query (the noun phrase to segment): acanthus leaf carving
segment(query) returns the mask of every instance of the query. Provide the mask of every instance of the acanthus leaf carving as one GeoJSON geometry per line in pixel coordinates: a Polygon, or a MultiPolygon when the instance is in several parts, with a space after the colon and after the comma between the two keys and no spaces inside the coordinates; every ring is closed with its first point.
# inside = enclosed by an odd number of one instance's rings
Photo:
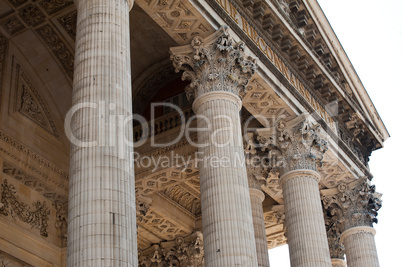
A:
{"type": "Polygon", "coordinates": [[[322,130],[319,124],[314,124],[311,120],[311,115],[304,113],[298,117],[288,122],[281,120],[278,121],[274,127],[256,130],[258,133],[257,142],[261,150],[267,154],[273,168],[278,169],[282,174],[293,170],[302,169],[307,169],[317,171],[317,168],[321,166],[323,157],[328,148],[328,141],[324,138],[322,130]]]}
{"type": "Polygon", "coordinates": [[[153,246],[150,252],[148,248],[146,251],[140,251],[139,260],[139,266],[144,267],[154,266],[154,265],[162,267],[174,266],[178,266],[199,267],[204,266],[204,258],[203,237],[201,232],[196,232],[186,237],[177,237],[174,242],[168,241],[153,245],[153,246]]]}
{"type": "Polygon", "coordinates": [[[186,46],[171,48],[171,59],[175,68],[176,72],[183,71],[182,79],[191,81],[190,85],[186,89],[187,97],[191,99],[212,91],[224,91],[233,93],[241,96],[245,93],[248,82],[256,70],[255,60],[244,54],[245,45],[242,41],[236,42],[230,37],[227,26],[223,26],[215,33],[205,39],[198,36],[194,37],[190,44],[186,46]]]}
{"type": "Polygon", "coordinates": [[[329,193],[327,194],[325,190],[321,192],[321,197],[325,213],[328,218],[328,220],[339,228],[341,233],[350,228],[360,226],[367,226],[372,227],[373,223],[377,223],[377,219],[378,211],[382,205],[381,194],[376,192],[375,185],[371,185],[366,177],[362,177],[357,181],[347,184],[343,183],[339,184],[335,193],[329,193]]]}
{"type": "Polygon", "coordinates": [[[62,246],[65,247],[67,246],[67,229],[68,213],[67,206],[66,202],[65,204],[58,202],[54,202],[53,205],[55,207],[56,211],[56,220],[55,225],[56,229],[60,230],[60,235],[62,246]]]}
{"type": "Polygon", "coordinates": [[[29,208],[28,205],[22,202],[17,198],[16,193],[17,193],[16,189],[13,185],[9,185],[7,180],[5,179],[1,185],[1,197],[0,201],[2,205],[0,208],[0,214],[6,216],[10,215],[14,218],[18,217],[22,221],[29,224],[34,228],[40,229],[40,235],[47,237],[48,235],[48,222],[50,213],[50,209],[46,206],[46,202],[35,201],[32,205],[33,209],[29,208]]]}

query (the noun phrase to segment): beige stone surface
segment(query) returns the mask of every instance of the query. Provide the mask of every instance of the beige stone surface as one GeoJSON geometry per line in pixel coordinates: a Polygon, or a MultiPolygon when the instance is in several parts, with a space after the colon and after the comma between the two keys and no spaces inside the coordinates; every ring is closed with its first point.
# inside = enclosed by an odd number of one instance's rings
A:
{"type": "Polygon", "coordinates": [[[375,230],[371,227],[367,226],[357,226],[349,229],[342,233],[341,240],[345,247],[345,252],[347,260],[347,267],[380,267],[374,238],[375,234],[375,230]]]}
{"type": "Polygon", "coordinates": [[[309,170],[295,170],[282,176],[282,182],[286,219],[287,234],[291,263],[292,267],[299,266],[307,266],[316,267],[331,266],[328,243],[326,233],[318,186],[318,182],[319,176],[317,172],[309,170]]]}
{"type": "MultiPolygon", "coordinates": [[[[203,217],[202,221],[203,227],[205,259],[206,266],[234,266],[238,265],[249,266],[257,266],[256,248],[255,243],[248,184],[245,166],[213,167],[206,162],[201,162],[200,167],[201,204],[203,217]]],[[[231,163],[238,162],[236,155],[240,157],[240,163],[244,161],[244,156],[240,128],[239,110],[241,103],[239,98],[232,93],[220,92],[212,92],[199,97],[194,105],[196,114],[205,115],[212,122],[210,126],[212,131],[227,127],[225,120],[214,119],[214,116],[222,115],[230,117],[234,123],[233,144],[219,147],[213,145],[198,149],[205,159],[212,156],[227,157],[231,163]]],[[[199,142],[203,143],[210,141],[210,133],[200,131],[198,135],[199,142]]],[[[230,130],[224,130],[218,135],[219,143],[225,143],[230,130]]],[[[199,120],[198,128],[206,128],[205,121],[199,120]]]]}
{"type": "Polygon", "coordinates": [[[265,225],[263,209],[262,203],[265,197],[263,192],[260,189],[250,188],[250,197],[253,223],[257,254],[258,266],[269,267],[269,259],[267,243],[267,239],[265,231],[265,225]]]}
{"type": "Polygon", "coordinates": [[[97,141],[96,146],[73,145],[71,151],[69,201],[69,212],[67,266],[137,266],[137,250],[134,171],[130,166],[130,153],[134,151],[124,141],[124,137],[132,142],[132,127],[125,128],[115,118],[121,115],[124,119],[132,113],[131,98],[131,88],[129,30],[129,7],[126,0],[94,1],[77,1],[78,13],[74,85],[73,92],[73,106],[82,103],[95,104],[97,108],[80,108],[73,117],[71,125],[73,136],[84,142],[97,141]],[[99,128],[102,123],[108,127],[99,128]]]}

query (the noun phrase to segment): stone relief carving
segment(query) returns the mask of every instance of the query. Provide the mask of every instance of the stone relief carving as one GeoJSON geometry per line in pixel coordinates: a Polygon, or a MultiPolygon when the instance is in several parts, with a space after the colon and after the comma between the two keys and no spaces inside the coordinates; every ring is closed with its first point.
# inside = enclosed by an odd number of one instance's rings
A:
{"type": "Polygon", "coordinates": [[[67,203],[54,202],[53,205],[55,207],[56,211],[56,219],[55,228],[59,230],[60,230],[60,235],[62,247],[66,247],[67,245],[67,228],[68,216],[67,203]]]}
{"type": "MultiPolygon", "coordinates": [[[[0,141],[1,141],[7,144],[7,145],[20,152],[25,156],[35,161],[41,165],[39,166],[45,167],[56,173],[63,179],[67,181],[68,181],[68,173],[63,171],[58,167],[46,159],[32,151],[27,147],[17,141],[5,133],[1,131],[0,132],[0,141]]],[[[1,145],[0,150],[4,152],[8,155],[12,157],[12,153],[7,153],[7,151],[8,150],[4,149],[1,145]]],[[[20,159],[18,158],[12,158],[18,161],[20,161],[20,159]]]]}
{"type": "Polygon", "coordinates": [[[32,4],[28,4],[18,10],[20,17],[24,20],[26,24],[32,27],[34,27],[44,22],[46,18],[44,14],[42,12],[36,5],[32,4]]]}
{"type": "Polygon", "coordinates": [[[72,39],[75,40],[76,36],[77,20],[77,11],[74,10],[74,11],[67,14],[59,18],[58,19],[59,22],[63,27],[72,39]]]}
{"type": "Polygon", "coordinates": [[[152,248],[145,251],[140,251],[139,260],[139,266],[144,267],[157,266],[164,267],[173,266],[200,267],[204,266],[204,260],[203,237],[201,232],[197,232],[187,237],[177,237],[174,242],[162,242],[153,246],[152,248]]]}
{"type": "Polygon", "coordinates": [[[1,26],[5,29],[8,34],[13,35],[14,35],[20,32],[26,28],[24,24],[23,24],[21,20],[17,15],[14,14],[8,17],[7,17],[0,22],[1,26]]]}
{"type": "Polygon", "coordinates": [[[144,217],[140,225],[141,226],[146,229],[148,229],[162,240],[171,240],[180,235],[186,235],[190,233],[181,226],[172,222],[164,216],[151,207],[147,213],[144,217]]]}
{"type": "Polygon", "coordinates": [[[152,202],[152,198],[139,194],[140,195],[136,195],[136,215],[137,225],[142,222],[143,222],[144,218],[148,213],[152,202]]]}
{"type": "Polygon", "coordinates": [[[301,169],[308,169],[317,171],[317,167],[321,167],[324,154],[328,149],[328,143],[324,138],[320,125],[314,125],[310,119],[308,114],[303,113],[303,114],[289,122],[286,122],[282,120],[278,121],[275,127],[257,130],[258,134],[257,141],[261,148],[261,150],[267,152],[272,167],[279,169],[282,174],[292,170],[301,169]]]}
{"type": "Polygon", "coordinates": [[[180,1],[166,0],[139,0],[135,2],[156,22],[178,43],[181,44],[188,43],[189,40],[196,35],[207,35],[213,32],[213,29],[206,20],[199,15],[197,10],[187,1],[178,0],[180,1]]]}
{"type": "Polygon", "coordinates": [[[321,197],[325,213],[328,218],[328,222],[339,227],[341,233],[352,227],[361,226],[368,226],[372,227],[373,223],[377,223],[377,214],[382,205],[381,194],[377,193],[374,185],[370,185],[368,179],[363,177],[357,181],[347,184],[343,183],[339,185],[337,189],[321,190],[321,197]]]}
{"type": "Polygon", "coordinates": [[[64,69],[67,75],[71,80],[73,79],[74,63],[74,55],[63,41],[61,38],[49,24],[45,24],[45,25],[41,27],[36,30],[39,35],[42,39],[46,45],[54,55],[64,69]]]}
{"type": "MultiPolygon", "coordinates": [[[[3,173],[15,179],[19,182],[30,188],[34,189],[34,190],[42,195],[46,198],[53,202],[60,202],[64,203],[67,202],[67,187],[63,188],[64,194],[61,193],[50,184],[43,182],[31,174],[28,174],[20,169],[11,164],[7,162],[4,162],[3,167],[3,173]]],[[[36,173],[47,180],[51,180],[46,174],[39,172],[41,173],[36,173]]],[[[54,185],[62,187],[59,183],[54,185]]]]}
{"type": "Polygon", "coordinates": [[[256,68],[255,60],[245,55],[244,50],[245,46],[242,41],[236,42],[229,35],[227,26],[224,26],[212,35],[204,39],[198,36],[194,37],[190,45],[179,47],[171,48],[171,59],[175,68],[176,72],[183,70],[182,80],[188,80],[192,83],[187,87],[186,92],[189,99],[195,99],[199,96],[208,92],[215,91],[224,91],[231,92],[237,95],[244,93],[249,80],[255,72],[256,68]]]}
{"type": "Polygon", "coordinates": [[[75,2],[72,0],[43,0],[39,2],[39,3],[44,10],[50,15],[51,15],[73,4],[75,2]]]}
{"type": "Polygon", "coordinates": [[[18,200],[15,187],[13,185],[9,185],[7,180],[5,179],[1,185],[1,199],[0,201],[2,205],[0,209],[0,214],[6,216],[10,215],[14,218],[18,218],[22,221],[29,224],[34,228],[40,229],[40,235],[47,237],[48,235],[48,222],[50,213],[50,209],[46,206],[46,202],[35,201],[32,205],[33,209],[29,208],[28,205],[18,200]]]}
{"type": "Polygon", "coordinates": [[[17,94],[16,105],[15,109],[37,124],[50,133],[56,137],[60,137],[58,130],[51,114],[45,102],[40,95],[36,88],[33,84],[31,80],[25,72],[21,70],[21,66],[17,64],[16,68],[17,70],[16,84],[17,88],[16,87],[17,94]]]}

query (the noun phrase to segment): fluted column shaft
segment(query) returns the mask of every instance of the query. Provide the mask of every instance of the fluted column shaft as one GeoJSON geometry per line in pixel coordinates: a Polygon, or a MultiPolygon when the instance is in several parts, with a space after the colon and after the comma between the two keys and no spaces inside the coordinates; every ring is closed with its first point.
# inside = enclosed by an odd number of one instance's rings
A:
{"type": "Polygon", "coordinates": [[[346,267],[347,265],[346,266],[346,261],[342,259],[337,259],[333,258],[331,259],[332,267],[346,267]]]}
{"type": "Polygon", "coordinates": [[[217,91],[203,94],[194,101],[193,107],[196,114],[206,119],[197,119],[198,129],[205,129],[209,127],[209,131],[198,131],[198,142],[211,145],[199,147],[199,154],[202,158],[199,168],[200,174],[201,205],[202,209],[205,261],[206,266],[226,267],[239,266],[257,266],[257,260],[249,192],[241,131],[239,111],[241,107],[241,99],[232,93],[217,91]],[[215,164],[211,161],[214,156],[219,159],[227,159],[230,165],[215,164]],[[213,136],[218,145],[214,145],[213,136]],[[220,146],[228,141],[229,139],[230,143],[220,146]],[[233,122],[231,126],[229,121],[233,122]]]}
{"type": "Polygon", "coordinates": [[[129,11],[134,1],[120,0],[75,0],[78,13],[75,58],[75,68],[73,88],[73,107],[77,108],[72,117],[71,126],[71,134],[77,139],[72,142],[71,152],[69,198],[68,247],[67,265],[71,267],[80,266],[137,266],[137,249],[134,172],[129,163],[130,155],[133,151],[123,140],[132,141],[132,127],[124,128],[123,120],[132,114],[131,95],[130,48],[129,27],[129,11]]]}
{"type": "Polygon", "coordinates": [[[282,175],[280,182],[282,183],[286,220],[287,236],[292,267],[300,266],[307,267],[315,267],[332,266],[330,257],[328,244],[318,185],[319,175],[316,171],[310,170],[294,170],[282,175]]]}
{"type": "Polygon", "coordinates": [[[374,228],[367,226],[357,226],[349,229],[343,232],[341,236],[341,240],[345,247],[345,252],[347,260],[347,267],[380,267],[374,238],[375,234],[374,228]]]}
{"type": "Polygon", "coordinates": [[[260,190],[255,188],[250,188],[250,198],[252,213],[254,232],[256,247],[257,254],[258,266],[265,267],[269,267],[269,258],[268,251],[266,234],[265,229],[265,224],[262,203],[265,197],[264,193],[260,190]]]}

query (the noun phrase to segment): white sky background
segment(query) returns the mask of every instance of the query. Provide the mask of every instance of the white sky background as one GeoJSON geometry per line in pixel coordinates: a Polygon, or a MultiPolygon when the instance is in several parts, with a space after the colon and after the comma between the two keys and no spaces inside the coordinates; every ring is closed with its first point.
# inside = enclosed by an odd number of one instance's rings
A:
{"type": "MultiPolygon", "coordinates": [[[[383,205],[378,214],[379,223],[374,227],[378,233],[375,238],[381,267],[397,266],[400,262],[402,233],[401,229],[402,219],[401,211],[402,181],[402,90],[402,0],[318,0],[319,3],[342,45],[385,124],[391,136],[385,143],[384,148],[374,152],[370,159],[369,166],[374,177],[372,183],[376,185],[377,191],[383,193],[383,205]]],[[[274,267],[283,267],[290,266],[287,246],[283,246],[269,251],[270,265],[274,267]]]]}

